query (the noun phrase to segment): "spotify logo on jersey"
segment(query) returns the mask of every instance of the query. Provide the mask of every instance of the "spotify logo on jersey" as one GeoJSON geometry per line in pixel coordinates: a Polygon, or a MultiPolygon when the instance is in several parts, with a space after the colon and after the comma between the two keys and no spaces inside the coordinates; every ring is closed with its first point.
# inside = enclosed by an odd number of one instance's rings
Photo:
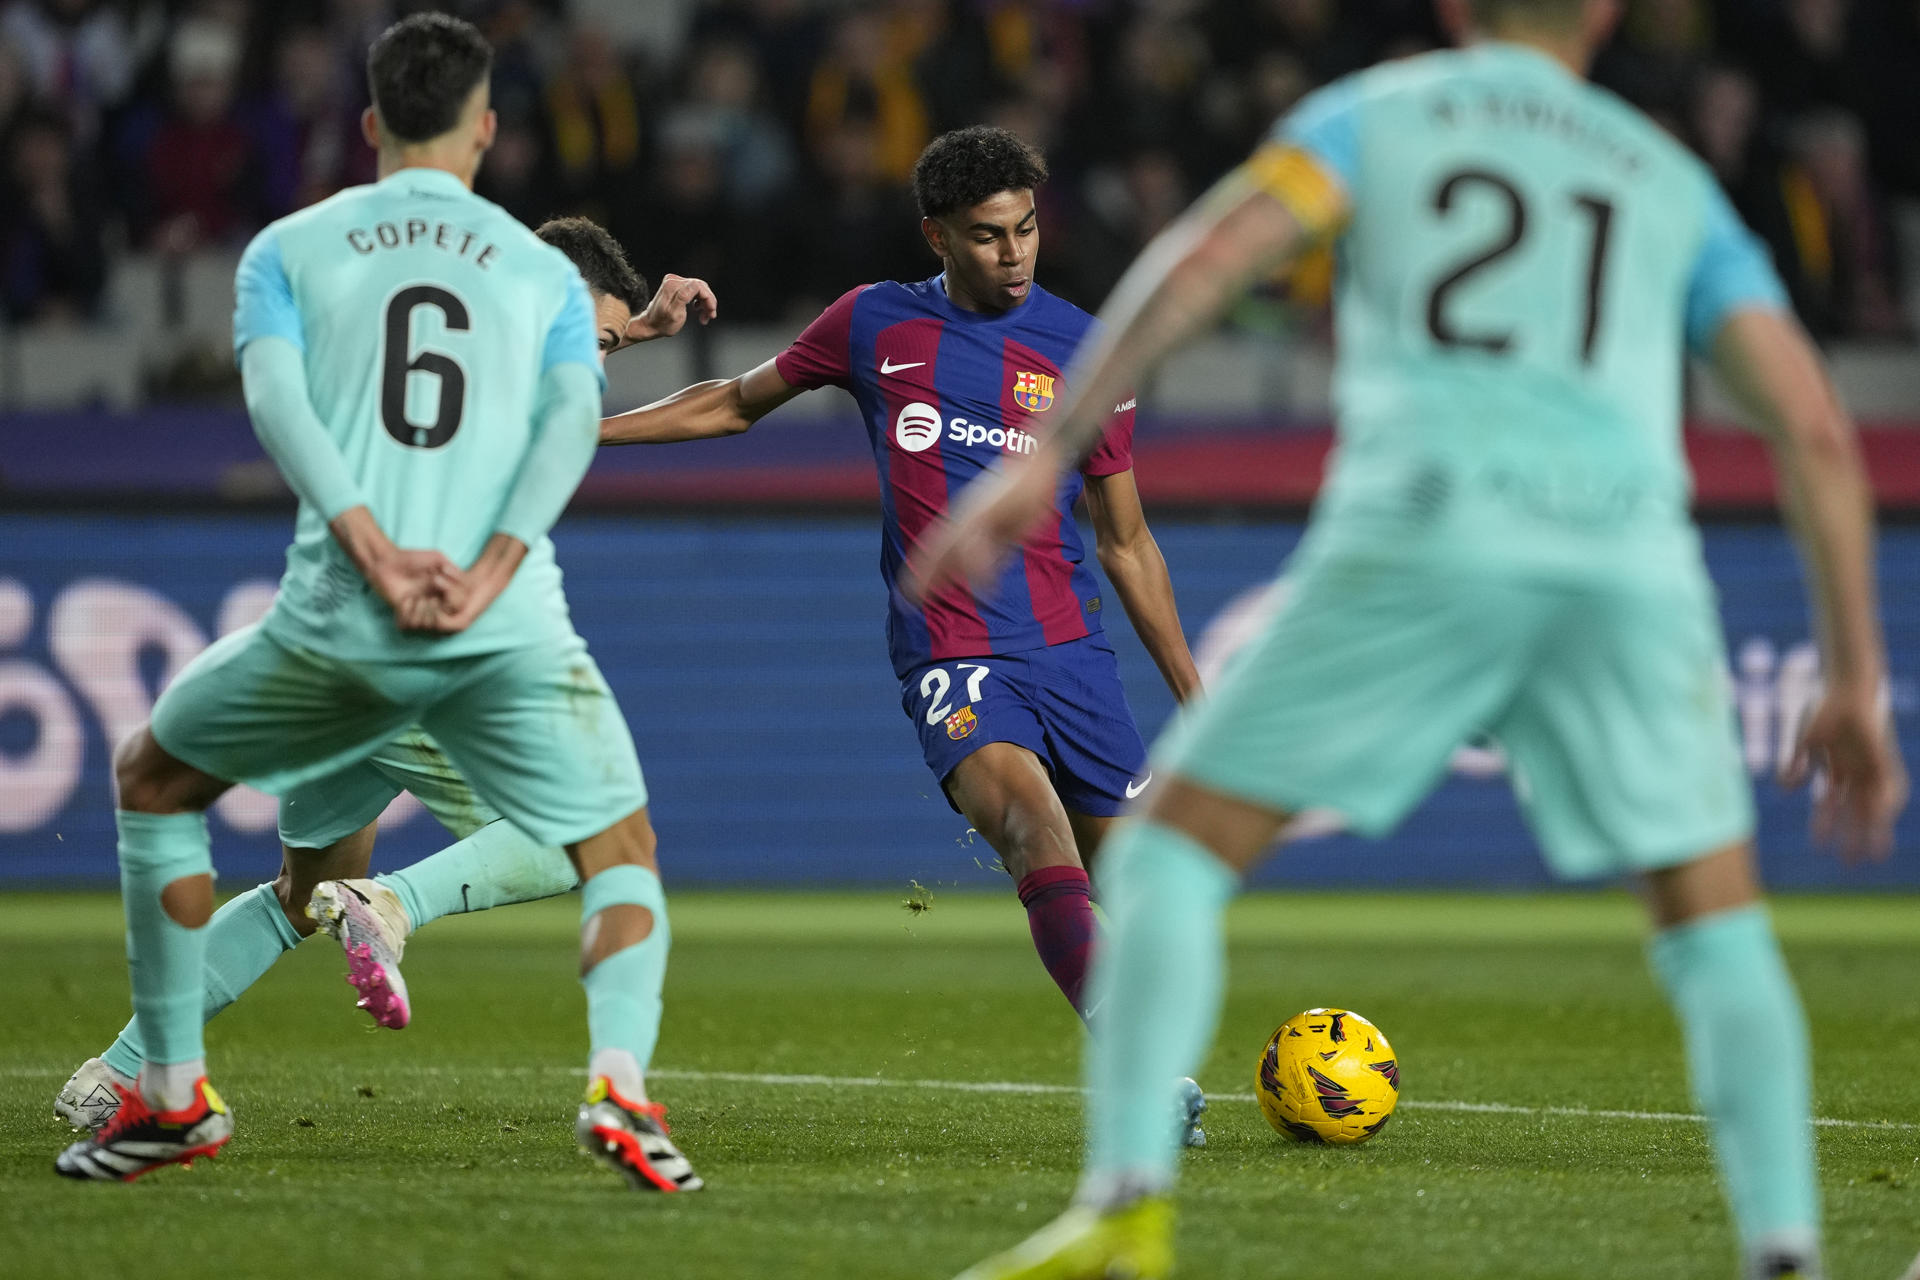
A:
{"type": "Polygon", "coordinates": [[[903,407],[896,421],[895,434],[899,446],[909,452],[920,452],[930,447],[939,439],[943,425],[939,410],[923,402],[914,402],[903,407]]]}

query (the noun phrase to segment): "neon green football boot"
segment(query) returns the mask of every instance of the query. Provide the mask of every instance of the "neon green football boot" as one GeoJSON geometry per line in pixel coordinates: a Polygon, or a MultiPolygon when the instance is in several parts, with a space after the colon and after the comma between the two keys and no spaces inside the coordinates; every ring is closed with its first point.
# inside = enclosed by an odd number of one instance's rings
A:
{"type": "Polygon", "coordinates": [[[1120,1209],[1105,1212],[1077,1205],[1009,1251],[986,1260],[964,1272],[957,1280],[1161,1280],[1172,1273],[1172,1204],[1165,1196],[1144,1197],[1120,1209]]]}

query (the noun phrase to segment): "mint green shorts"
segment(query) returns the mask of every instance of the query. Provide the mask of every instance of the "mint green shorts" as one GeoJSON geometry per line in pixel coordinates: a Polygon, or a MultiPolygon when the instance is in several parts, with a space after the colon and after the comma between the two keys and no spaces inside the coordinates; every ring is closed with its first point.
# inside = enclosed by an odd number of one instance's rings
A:
{"type": "Polygon", "coordinates": [[[349,785],[310,822],[297,817],[291,831],[306,848],[329,843],[372,820],[376,776],[386,804],[398,790],[393,778],[439,779],[429,788],[457,814],[451,783],[464,776],[481,803],[449,827],[479,826],[483,815],[505,816],[541,844],[570,844],[606,830],[648,802],[631,736],[605,680],[580,640],[435,661],[345,661],[286,644],[254,626],[224,637],[191,661],[155,704],[150,728],[162,749],[206,773],[299,801],[322,793],[306,787],[344,772],[349,785]],[[395,748],[395,739],[416,728],[433,737],[447,769],[395,748]],[[378,755],[388,770],[362,766],[378,755]]]}
{"type": "Polygon", "coordinates": [[[1288,578],[1291,598],[1228,665],[1216,689],[1177,718],[1153,749],[1155,771],[1289,813],[1333,809],[1363,835],[1386,834],[1440,782],[1454,748],[1483,732],[1504,746],[1523,811],[1553,873],[1563,878],[1592,878],[1679,864],[1752,835],[1754,804],[1736,738],[1725,655],[1712,589],[1702,569],[1660,584],[1572,583],[1487,574],[1437,574],[1432,567],[1346,553],[1316,558],[1288,578]]]}
{"type": "Polygon", "coordinates": [[[327,776],[299,785],[281,794],[279,810],[279,834],[282,844],[295,848],[322,849],[374,822],[402,791],[412,795],[459,841],[502,816],[480,799],[431,736],[416,728],[402,732],[370,756],[327,776]]]}

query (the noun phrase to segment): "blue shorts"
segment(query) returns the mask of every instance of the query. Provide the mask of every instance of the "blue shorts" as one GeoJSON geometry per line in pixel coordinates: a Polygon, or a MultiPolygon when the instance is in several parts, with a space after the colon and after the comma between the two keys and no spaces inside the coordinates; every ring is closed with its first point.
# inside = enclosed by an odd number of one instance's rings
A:
{"type": "Polygon", "coordinates": [[[1056,792],[1067,810],[1095,817],[1117,816],[1145,786],[1146,749],[1122,689],[1115,653],[1103,635],[1095,634],[1073,641],[1013,653],[929,663],[911,670],[902,681],[902,702],[919,735],[927,765],[942,783],[961,761],[987,743],[1006,742],[1031,750],[1050,771],[1056,792]]]}

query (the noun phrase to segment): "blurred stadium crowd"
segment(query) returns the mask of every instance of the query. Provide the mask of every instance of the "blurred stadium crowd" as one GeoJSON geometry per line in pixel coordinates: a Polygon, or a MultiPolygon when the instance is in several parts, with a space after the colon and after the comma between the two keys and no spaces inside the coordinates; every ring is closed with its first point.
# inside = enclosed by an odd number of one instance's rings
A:
{"type": "MultiPolygon", "coordinates": [[[[372,175],[373,157],[358,139],[365,46],[397,14],[421,7],[451,8],[480,23],[498,49],[493,95],[502,123],[481,190],[525,220],[582,212],[607,222],[650,276],[669,269],[710,278],[736,321],[804,319],[854,282],[930,272],[903,180],[932,134],[966,122],[999,122],[1045,146],[1056,176],[1043,193],[1049,287],[1088,306],[1098,301],[1136,250],[1306,92],[1349,70],[1439,43],[1430,0],[628,0],[653,16],[640,25],[603,22],[610,0],[448,0],[437,7],[378,0],[5,0],[0,5],[0,139],[6,188],[0,211],[0,296],[14,325],[67,324],[101,317],[111,264],[133,253],[167,260],[211,249],[229,254],[263,223],[372,175]]],[[[1706,158],[1775,254],[1808,324],[1824,339],[1910,339],[1897,228],[1920,219],[1920,0],[1637,0],[1595,76],[1655,115],[1706,158]]],[[[1327,273],[1306,271],[1286,287],[1307,304],[1324,298],[1327,273]]]]}

